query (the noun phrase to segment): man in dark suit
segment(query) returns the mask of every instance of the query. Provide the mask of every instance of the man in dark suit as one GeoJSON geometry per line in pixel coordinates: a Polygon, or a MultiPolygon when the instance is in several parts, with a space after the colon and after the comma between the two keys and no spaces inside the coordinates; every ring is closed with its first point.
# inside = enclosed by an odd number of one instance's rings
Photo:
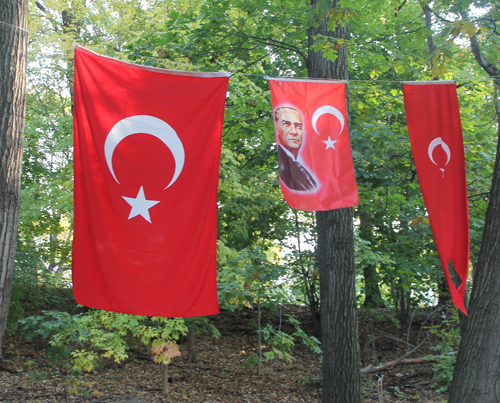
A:
{"type": "Polygon", "coordinates": [[[302,145],[303,131],[303,124],[301,115],[299,111],[293,108],[287,107],[282,107],[275,110],[275,128],[278,140],[279,175],[282,181],[289,189],[299,191],[310,191],[316,189],[317,185],[315,180],[309,171],[297,161],[299,151],[302,145]]]}

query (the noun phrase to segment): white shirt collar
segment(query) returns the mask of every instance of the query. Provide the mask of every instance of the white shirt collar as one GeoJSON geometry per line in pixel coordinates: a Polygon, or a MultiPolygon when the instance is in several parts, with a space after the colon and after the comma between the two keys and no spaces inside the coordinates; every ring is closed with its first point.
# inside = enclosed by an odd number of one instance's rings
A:
{"type": "Polygon", "coordinates": [[[282,145],[280,144],[278,144],[279,148],[280,146],[281,148],[293,161],[298,162],[294,155],[287,149],[282,145]]]}

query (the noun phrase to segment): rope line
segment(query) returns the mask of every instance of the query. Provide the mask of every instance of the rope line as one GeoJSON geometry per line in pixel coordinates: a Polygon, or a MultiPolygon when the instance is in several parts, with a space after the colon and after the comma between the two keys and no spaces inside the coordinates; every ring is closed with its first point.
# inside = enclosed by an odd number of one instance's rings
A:
{"type": "Polygon", "coordinates": [[[14,29],[18,29],[24,31],[29,34],[29,31],[21,27],[8,23],[1,21],[0,20],[0,24],[3,25],[7,26],[14,29]]]}
{"type": "MultiPolygon", "coordinates": [[[[182,66],[186,66],[193,68],[204,69],[214,71],[219,71],[218,69],[202,66],[162,59],[157,57],[140,55],[136,54],[132,54],[131,56],[140,58],[151,59],[159,61],[165,63],[170,63],[182,66]]],[[[253,76],[260,77],[266,80],[271,79],[282,79],[313,80],[328,80],[323,78],[294,77],[272,76],[265,74],[251,74],[240,72],[239,71],[231,74],[241,74],[247,76],[253,76]]],[[[376,80],[378,79],[370,80],[348,79],[347,82],[371,83],[375,84],[380,83],[384,84],[387,83],[400,83],[410,81],[406,79],[396,80],[376,80]]],[[[500,78],[500,76],[487,76],[489,77],[469,78],[455,78],[450,81],[458,81],[462,82],[467,81],[485,81],[492,80],[500,78]]],[[[430,81],[430,79],[426,80],[416,80],[419,81],[430,81]]],[[[332,80],[333,81],[339,81],[337,80],[332,80]]]]}

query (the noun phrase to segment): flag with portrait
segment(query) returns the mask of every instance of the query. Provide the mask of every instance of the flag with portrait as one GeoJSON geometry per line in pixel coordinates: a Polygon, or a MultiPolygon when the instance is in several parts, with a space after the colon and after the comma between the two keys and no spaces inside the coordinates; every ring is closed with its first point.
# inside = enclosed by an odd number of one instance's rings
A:
{"type": "Polygon", "coordinates": [[[279,177],[283,196],[291,208],[312,211],[321,211],[358,205],[358,194],[350,144],[346,106],[346,82],[339,81],[271,79],[270,84],[279,167],[279,177]]]}

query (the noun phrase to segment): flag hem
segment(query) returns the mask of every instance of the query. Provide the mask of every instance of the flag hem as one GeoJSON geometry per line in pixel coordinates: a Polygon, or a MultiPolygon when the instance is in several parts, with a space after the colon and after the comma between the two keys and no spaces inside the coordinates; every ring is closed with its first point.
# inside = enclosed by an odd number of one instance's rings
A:
{"type": "Polygon", "coordinates": [[[174,75],[197,77],[213,78],[216,77],[218,78],[223,77],[230,77],[233,73],[225,72],[193,72],[178,70],[173,70],[156,67],[142,65],[126,62],[102,55],[92,51],[74,43],[75,51],[80,51],[84,53],[91,54],[97,57],[105,59],[108,61],[113,63],[125,65],[133,68],[160,73],[174,75]]]}
{"type": "Polygon", "coordinates": [[[288,78],[276,77],[264,76],[265,79],[269,81],[280,81],[301,82],[322,83],[348,83],[348,80],[344,80],[324,79],[319,79],[303,78],[305,79],[299,78],[288,78]]]}
{"type": "Polygon", "coordinates": [[[401,84],[410,85],[419,85],[438,84],[456,84],[457,81],[455,80],[433,80],[431,81],[402,81],[401,84]]]}

